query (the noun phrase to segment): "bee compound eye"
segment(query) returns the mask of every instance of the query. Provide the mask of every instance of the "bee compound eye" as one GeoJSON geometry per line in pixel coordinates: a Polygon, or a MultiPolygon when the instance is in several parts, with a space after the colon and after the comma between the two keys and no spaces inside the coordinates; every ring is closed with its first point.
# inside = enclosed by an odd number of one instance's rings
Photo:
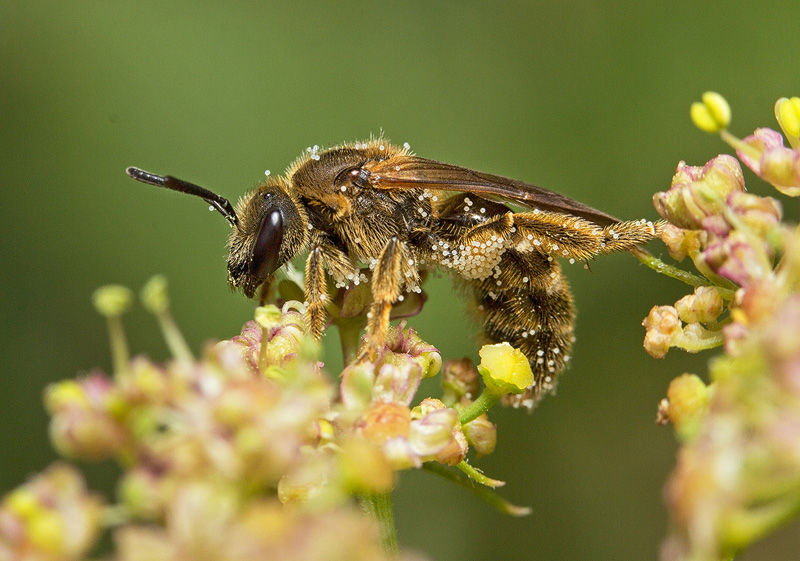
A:
{"type": "Polygon", "coordinates": [[[259,232],[251,251],[251,273],[261,281],[277,269],[280,249],[284,234],[284,221],[280,210],[276,209],[267,213],[262,220],[259,232]]]}

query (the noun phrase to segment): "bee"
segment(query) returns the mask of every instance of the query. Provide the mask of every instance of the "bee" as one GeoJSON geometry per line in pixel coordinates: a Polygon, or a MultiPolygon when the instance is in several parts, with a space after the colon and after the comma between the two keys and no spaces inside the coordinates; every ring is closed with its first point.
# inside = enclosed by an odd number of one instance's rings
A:
{"type": "Polygon", "coordinates": [[[447,271],[463,289],[483,326],[483,339],[491,344],[506,341],[523,352],[529,361],[536,380],[524,393],[509,400],[513,405],[531,408],[556,386],[557,377],[569,360],[574,328],[574,302],[557,258],[585,261],[599,254],[630,250],[656,236],[659,225],[644,221],[624,221],[549,190],[518,181],[416,156],[406,146],[398,147],[380,138],[323,150],[309,149],[279,177],[269,177],[243,198],[234,209],[229,201],[199,186],[172,177],[152,174],[137,168],[127,168],[127,174],[136,180],[199,196],[221,213],[231,224],[227,261],[229,285],[251,298],[259,291],[262,302],[275,272],[299,254],[305,254],[305,288],[307,328],[315,338],[321,337],[326,321],[327,278],[342,287],[359,278],[362,265],[370,266],[372,298],[364,337],[357,359],[361,361],[375,360],[383,348],[392,307],[406,291],[420,291],[420,272],[434,269],[447,271]]]}

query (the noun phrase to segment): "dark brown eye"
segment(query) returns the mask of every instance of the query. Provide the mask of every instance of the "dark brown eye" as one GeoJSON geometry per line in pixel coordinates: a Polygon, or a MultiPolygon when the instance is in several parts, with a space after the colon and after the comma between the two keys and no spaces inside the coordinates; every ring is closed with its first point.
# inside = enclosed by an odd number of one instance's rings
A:
{"type": "Polygon", "coordinates": [[[251,252],[251,262],[250,269],[257,279],[262,280],[276,270],[282,241],[284,236],[284,222],[280,210],[275,209],[265,215],[262,220],[259,233],[251,252]]]}

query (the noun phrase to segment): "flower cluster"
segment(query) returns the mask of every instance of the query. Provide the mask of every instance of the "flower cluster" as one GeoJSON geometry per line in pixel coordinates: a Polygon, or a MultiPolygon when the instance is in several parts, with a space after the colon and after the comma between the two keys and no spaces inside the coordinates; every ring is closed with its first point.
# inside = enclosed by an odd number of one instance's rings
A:
{"type": "MultiPolygon", "coordinates": [[[[403,322],[390,329],[384,349],[376,361],[349,364],[336,380],[323,369],[317,343],[306,335],[304,305],[295,301],[260,307],[238,336],[207,346],[199,360],[194,358],[169,313],[165,281],[157,276],[141,294],[145,307],[156,315],[175,359],[161,365],[141,356],[130,358],[120,317],[133,299],[129,289],[108,286],[95,293],[95,306],[108,319],[115,370],[111,376],[99,371],[52,385],[45,392],[52,441],[63,457],[85,460],[114,460],[123,468],[115,505],[109,506],[87,492],[78,473],[60,463],[8,495],[0,505],[0,558],[59,560],[83,559],[95,544],[104,526],[112,526],[119,560],[226,559],[394,559],[397,547],[378,498],[390,494],[399,470],[419,467],[432,462],[457,467],[477,481],[491,486],[502,484],[479,473],[465,461],[471,445],[479,456],[493,452],[497,430],[486,416],[488,392],[493,404],[509,391],[523,391],[529,382],[509,365],[481,366],[494,388],[477,397],[480,375],[467,360],[445,364],[444,394],[441,398],[416,396],[422,380],[437,375],[442,368],[441,354],[403,322]],[[365,516],[359,502],[375,513],[376,520],[365,516]]],[[[332,316],[341,329],[363,324],[364,292],[357,288],[332,297],[332,316]]],[[[526,512],[506,504],[506,511],[517,515],[526,512]]],[[[284,291],[297,292],[300,287],[283,285],[284,291]]],[[[421,304],[413,300],[407,312],[421,304]]]]}
{"type": "MultiPolygon", "coordinates": [[[[662,263],[656,268],[696,285],[695,291],[671,306],[655,306],[645,320],[645,348],[653,357],[663,357],[672,346],[692,352],[722,345],[725,354],[710,361],[708,385],[692,373],[674,379],[659,407],[659,422],[672,422],[682,443],[677,463],[665,493],[672,517],[672,531],[661,552],[664,560],[712,561],[728,557],[796,515],[800,507],[800,232],[782,222],[782,205],[775,199],[746,192],[739,161],[723,154],[699,168],[680,163],[670,189],[653,197],[657,211],[670,222],[662,230],[662,238],[674,259],[690,258],[703,278],[684,273],[662,263]]],[[[785,195],[800,195],[800,125],[800,98],[778,100],[775,113],[792,148],[785,148],[780,133],[763,128],[741,141],[727,131],[731,111],[720,95],[708,93],[691,109],[694,122],[705,131],[718,133],[735,148],[742,162],[785,195]]]]}

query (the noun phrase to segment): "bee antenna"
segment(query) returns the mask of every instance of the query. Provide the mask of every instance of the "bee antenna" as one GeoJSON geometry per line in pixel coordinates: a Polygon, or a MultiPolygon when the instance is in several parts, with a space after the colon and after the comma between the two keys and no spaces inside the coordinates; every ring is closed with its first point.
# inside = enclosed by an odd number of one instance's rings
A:
{"type": "Polygon", "coordinates": [[[226,199],[204,188],[186,181],[170,176],[161,176],[140,169],[135,167],[128,167],[125,172],[132,178],[141,182],[163,187],[168,189],[201,197],[203,199],[215,209],[221,213],[233,226],[239,226],[239,221],[234,209],[230,202],[226,199]]]}

